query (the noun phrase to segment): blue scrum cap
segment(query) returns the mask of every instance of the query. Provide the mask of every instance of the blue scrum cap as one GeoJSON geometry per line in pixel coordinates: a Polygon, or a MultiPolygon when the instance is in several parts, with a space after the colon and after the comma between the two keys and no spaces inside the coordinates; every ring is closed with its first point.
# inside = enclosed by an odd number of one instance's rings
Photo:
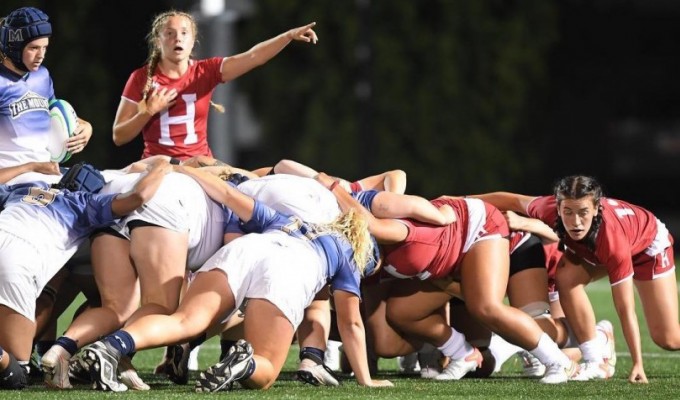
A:
{"type": "Polygon", "coordinates": [[[42,11],[33,7],[23,7],[11,12],[4,20],[0,28],[0,51],[8,57],[16,67],[24,71],[28,71],[22,60],[22,53],[26,45],[32,41],[39,38],[51,36],[52,32],[51,24],[48,21],[49,17],[42,11]]]}

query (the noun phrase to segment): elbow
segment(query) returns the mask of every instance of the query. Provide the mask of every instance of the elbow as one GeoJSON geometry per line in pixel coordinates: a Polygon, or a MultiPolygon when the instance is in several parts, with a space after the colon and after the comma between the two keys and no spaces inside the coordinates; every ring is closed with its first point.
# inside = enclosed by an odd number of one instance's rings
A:
{"type": "Polygon", "coordinates": [[[131,194],[130,199],[131,203],[135,205],[134,208],[135,209],[140,207],[149,201],[150,201],[153,196],[152,191],[143,189],[141,190],[136,190],[131,194]]]}
{"type": "Polygon", "coordinates": [[[125,144],[119,134],[118,135],[114,126],[113,134],[112,136],[113,142],[116,146],[120,146],[124,144],[125,144]]]}
{"type": "Polygon", "coordinates": [[[390,172],[394,179],[397,179],[405,182],[407,178],[407,176],[406,172],[400,169],[396,169],[391,171],[390,172]]]}

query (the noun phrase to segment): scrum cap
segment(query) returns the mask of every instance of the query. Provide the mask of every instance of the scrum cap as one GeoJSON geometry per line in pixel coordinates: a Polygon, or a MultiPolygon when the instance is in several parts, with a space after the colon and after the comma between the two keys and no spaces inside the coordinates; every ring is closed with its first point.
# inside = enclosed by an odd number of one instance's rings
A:
{"type": "Polygon", "coordinates": [[[10,13],[4,20],[0,28],[0,49],[13,63],[18,68],[25,71],[29,71],[22,61],[22,52],[26,45],[32,41],[39,38],[51,36],[52,32],[51,24],[48,21],[49,17],[45,13],[38,9],[33,7],[22,7],[10,13]]]}

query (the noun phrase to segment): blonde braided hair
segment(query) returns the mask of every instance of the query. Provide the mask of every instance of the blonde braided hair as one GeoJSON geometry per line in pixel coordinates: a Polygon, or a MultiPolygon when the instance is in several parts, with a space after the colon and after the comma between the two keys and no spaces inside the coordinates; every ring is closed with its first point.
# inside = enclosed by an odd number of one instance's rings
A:
{"type": "MultiPolygon", "coordinates": [[[[147,34],[146,38],[149,50],[149,54],[146,61],[147,67],[147,77],[145,85],[142,92],[142,99],[138,104],[138,112],[143,113],[147,112],[147,101],[149,93],[152,89],[154,72],[161,58],[161,51],[156,42],[160,37],[162,31],[166,24],[168,19],[172,17],[182,17],[187,19],[190,23],[195,39],[198,33],[198,28],[194,18],[191,14],[181,11],[172,9],[156,16],[153,21],[151,27],[151,31],[147,34]]],[[[210,103],[218,112],[225,113],[224,106],[210,101],[210,103]]]]}

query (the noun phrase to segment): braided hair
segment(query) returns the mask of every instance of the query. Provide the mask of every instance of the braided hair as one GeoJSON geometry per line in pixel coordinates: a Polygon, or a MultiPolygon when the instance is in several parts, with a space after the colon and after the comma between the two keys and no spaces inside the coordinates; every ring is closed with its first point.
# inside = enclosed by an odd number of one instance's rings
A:
{"type": "MultiPolygon", "coordinates": [[[[156,16],[152,22],[151,31],[147,34],[146,38],[149,51],[146,62],[147,66],[147,77],[145,85],[142,92],[142,99],[138,104],[138,110],[141,114],[147,111],[147,105],[146,101],[153,86],[153,78],[154,72],[161,58],[161,49],[158,47],[157,42],[169,18],[174,17],[182,17],[187,19],[190,23],[192,32],[196,42],[199,42],[196,38],[198,33],[198,28],[194,18],[190,13],[172,9],[156,16]]],[[[211,101],[210,103],[218,112],[224,112],[224,107],[211,101]]]]}
{"type": "MultiPolygon", "coordinates": [[[[554,194],[556,198],[558,210],[562,201],[566,199],[580,199],[587,196],[592,196],[593,203],[599,211],[594,217],[590,228],[584,240],[589,250],[595,251],[595,240],[602,222],[602,208],[600,204],[600,200],[603,196],[602,188],[598,181],[593,177],[578,175],[572,175],[562,179],[554,186],[554,194]]],[[[560,239],[559,244],[560,251],[564,251],[564,240],[567,235],[566,229],[563,223],[562,218],[558,215],[555,225],[555,231],[560,239]]]]}

